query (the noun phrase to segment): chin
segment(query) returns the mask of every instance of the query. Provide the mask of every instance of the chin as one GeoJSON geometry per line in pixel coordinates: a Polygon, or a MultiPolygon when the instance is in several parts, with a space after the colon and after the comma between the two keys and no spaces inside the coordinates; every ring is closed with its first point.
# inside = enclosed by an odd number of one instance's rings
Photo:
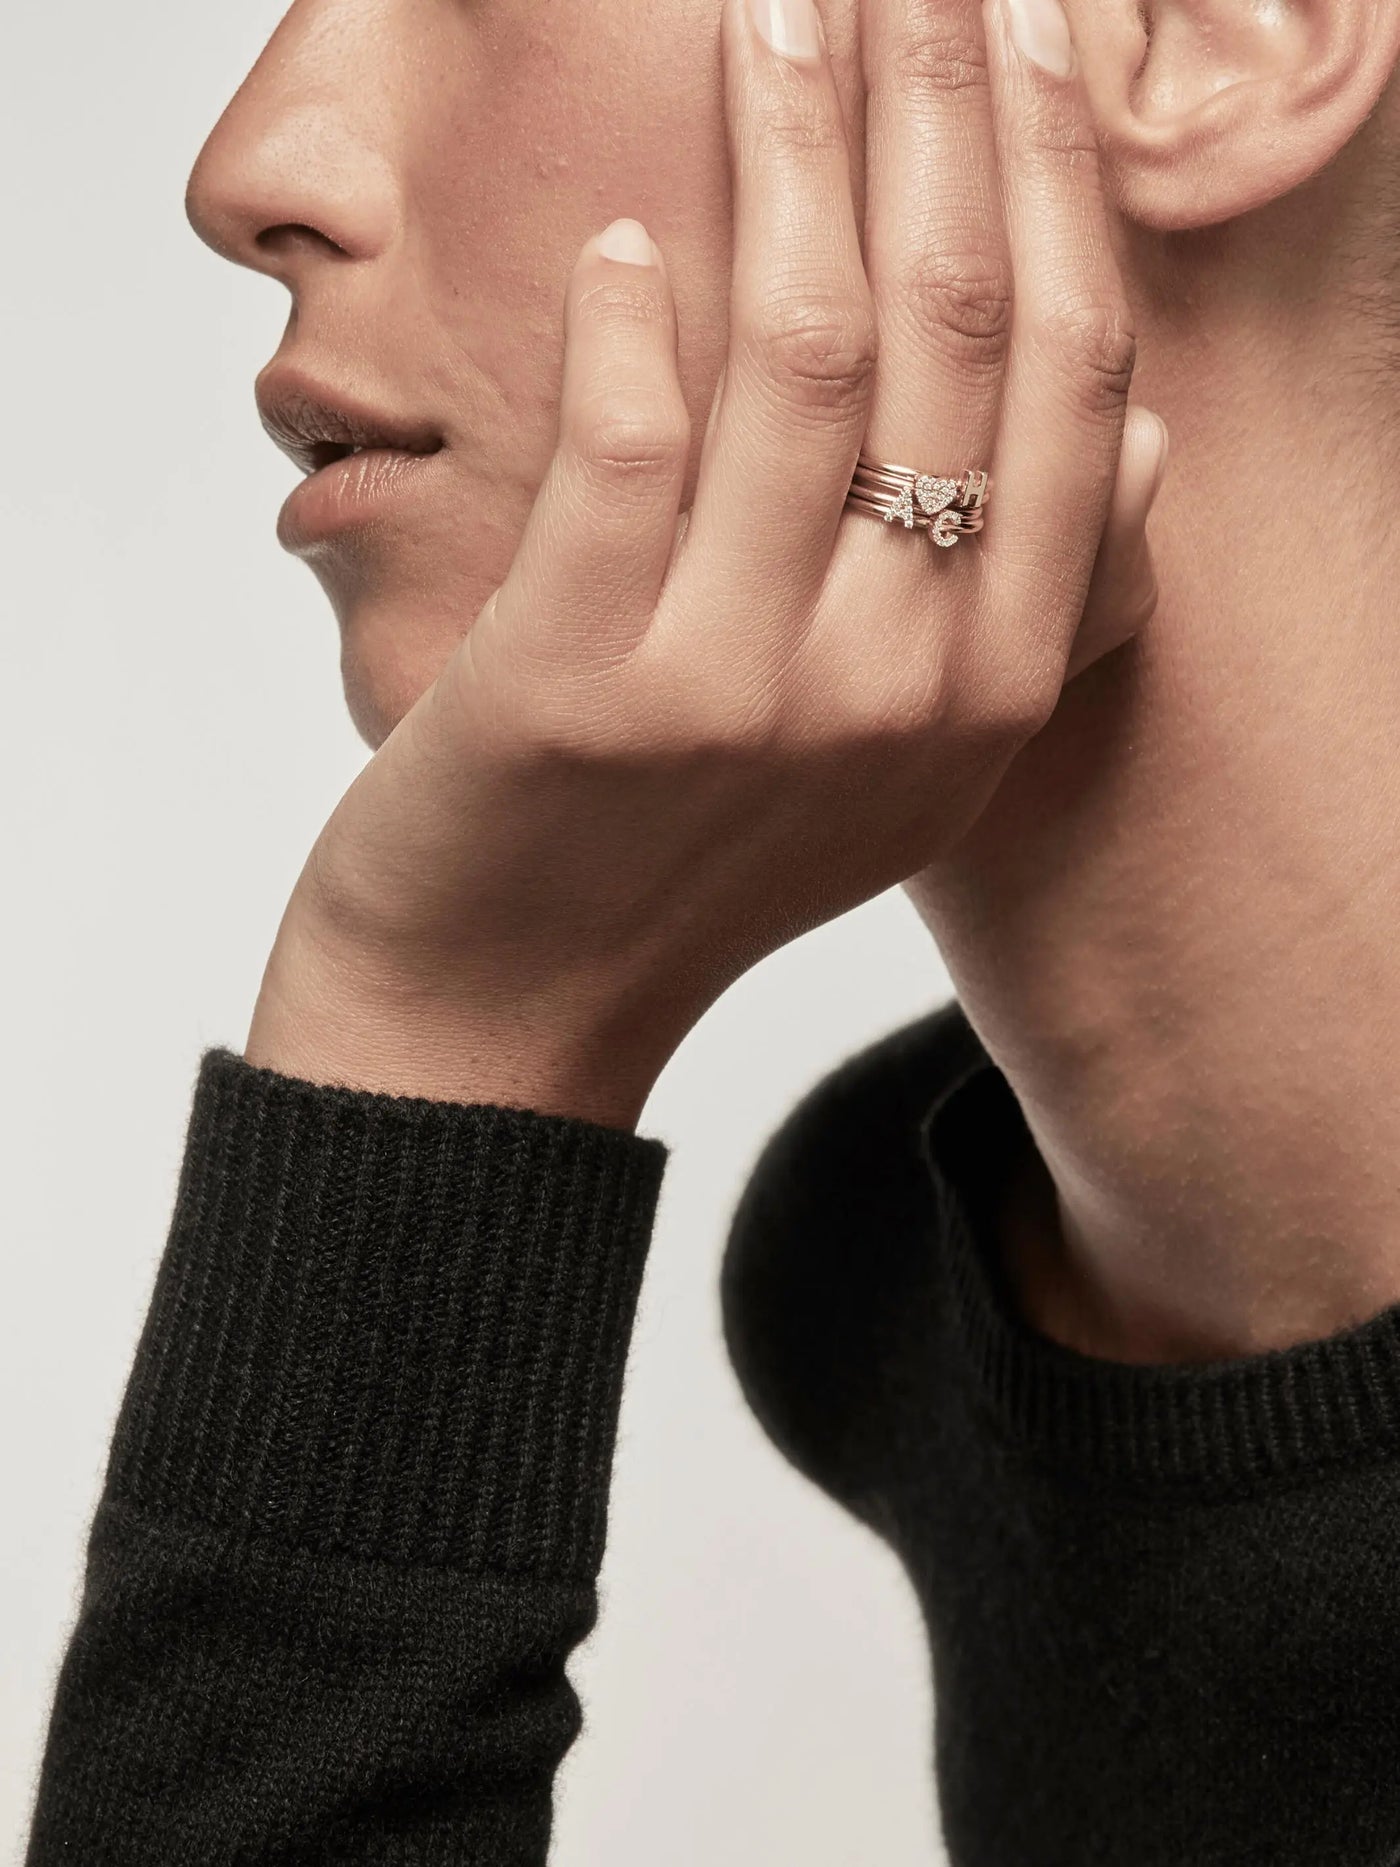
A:
{"type": "Polygon", "coordinates": [[[377,751],[411,707],[414,699],[407,692],[372,676],[350,655],[342,653],[341,664],[342,684],[347,710],[358,735],[371,752],[377,751]]]}
{"type": "Polygon", "coordinates": [[[363,558],[353,573],[346,556],[311,563],[336,615],[340,636],[340,674],[347,709],[360,738],[375,751],[436,680],[508,570],[511,552],[490,553],[490,563],[444,571],[436,550],[393,554],[394,562],[379,561],[368,576],[363,558]]]}
{"type": "Polygon", "coordinates": [[[341,679],[348,711],[361,739],[376,751],[437,677],[509,570],[530,505],[524,492],[517,499],[485,509],[478,505],[468,534],[460,519],[470,502],[456,496],[433,512],[414,514],[414,522],[379,520],[297,553],[315,574],[331,604],[339,626],[341,679]]]}
{"type": "Polygon", "coordinates": [[[429,614],[419,607],[377,606],[370,611],[360,604],[351,615],[341,614],[340,674],[346,705],[359,736],[371,750],[376,750],[436,680],[469,627],[458,612],[429,614]]]}
{"type": "Polygon", "coordinates": [[[340,677],[346,705],[359,736],[372,751],[378,748],[437,678],[467,632],[488,591],[476,600],[458,605],[438,595],[430,600],[406,594],[393,600],[369,600],[362,593],[353,602],[332,598],[340,633],[340,677]]]}

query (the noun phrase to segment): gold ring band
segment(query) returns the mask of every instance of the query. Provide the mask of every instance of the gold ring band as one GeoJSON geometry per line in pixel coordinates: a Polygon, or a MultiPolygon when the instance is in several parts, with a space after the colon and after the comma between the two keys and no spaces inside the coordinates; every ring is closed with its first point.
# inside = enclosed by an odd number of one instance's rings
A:
{"type": "Polygon", "coordinates": [[[921,470],[880,462],[861,452],[846,500],[851,509],[890,523],[900,521],[906,529],[928,529],[934,544],[945,547],[955,545],[960,537],[981,531],[992,481],[984,470],[967,468],[956,478],[927,474],[921,470]]]}

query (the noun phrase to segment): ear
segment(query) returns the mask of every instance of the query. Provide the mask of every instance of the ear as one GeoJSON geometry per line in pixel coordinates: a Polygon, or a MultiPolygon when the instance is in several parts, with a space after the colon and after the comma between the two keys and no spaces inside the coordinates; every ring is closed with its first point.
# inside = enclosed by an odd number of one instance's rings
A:
{"type": "Polygon", "coordinates": [[[1212,225],[1256,209],[1296,188],[1324,167],[1356,134],[1386,89],[1400,57],[1400,0],[1069,0],[1081,61],[1121,206],[1130,219],[1166,232],[1212,225]]]}

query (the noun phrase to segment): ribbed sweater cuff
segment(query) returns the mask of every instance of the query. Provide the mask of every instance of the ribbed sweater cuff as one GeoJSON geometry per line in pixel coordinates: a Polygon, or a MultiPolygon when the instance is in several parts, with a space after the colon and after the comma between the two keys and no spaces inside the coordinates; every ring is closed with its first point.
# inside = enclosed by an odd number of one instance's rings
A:
{"type": "Polygon", "coordinates": [[[144,1510],[366,1559],[591,1578],[601,1557],[621,1379],[666,1153],[662,1143],[578,1120],[317,1085],[252,1065],[228,1049],[209,1049],[200,1061],[170,1237],[114,1439],[106,1495],[144,1510]]]}
{"type": "Polygon", "coordinates": [[[972,1038],[958,1074],[948,1082],[924,1121],[924,1144],[942,1214],[940,1228],[959,1346],[986,1413],[1021,1452],[1097,1484],[1108,1481],[1142,1489],[1237,1493],[1262,1485],[1305,1482],[1339,1465],[1393,1458],[1400,1454],[1400,1305],[1330,1337],[1280,1350],[1207,1364],[1129,1365],[1082,1355],[1047,1338],[1024,1321],[999,1254],[990,1216],[998,1187],[1021,1147],[1035,1145],[1009,1081],[972,1038]]]}

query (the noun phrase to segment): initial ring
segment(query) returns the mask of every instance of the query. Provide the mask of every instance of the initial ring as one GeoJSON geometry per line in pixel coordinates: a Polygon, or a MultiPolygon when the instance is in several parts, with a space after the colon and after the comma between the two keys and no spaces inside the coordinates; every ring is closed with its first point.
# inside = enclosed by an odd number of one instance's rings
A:
{"type": "Polygon", "coordinates": [[[878,461],[861,452],[846,500],[852,509],[891,523],[900,521],[906,529],[927,529],[934,543],[945,548],[956,544],[961,537],[981,530],[991,483],[985,470],[967,468],[955,479],[878,461]]]}

